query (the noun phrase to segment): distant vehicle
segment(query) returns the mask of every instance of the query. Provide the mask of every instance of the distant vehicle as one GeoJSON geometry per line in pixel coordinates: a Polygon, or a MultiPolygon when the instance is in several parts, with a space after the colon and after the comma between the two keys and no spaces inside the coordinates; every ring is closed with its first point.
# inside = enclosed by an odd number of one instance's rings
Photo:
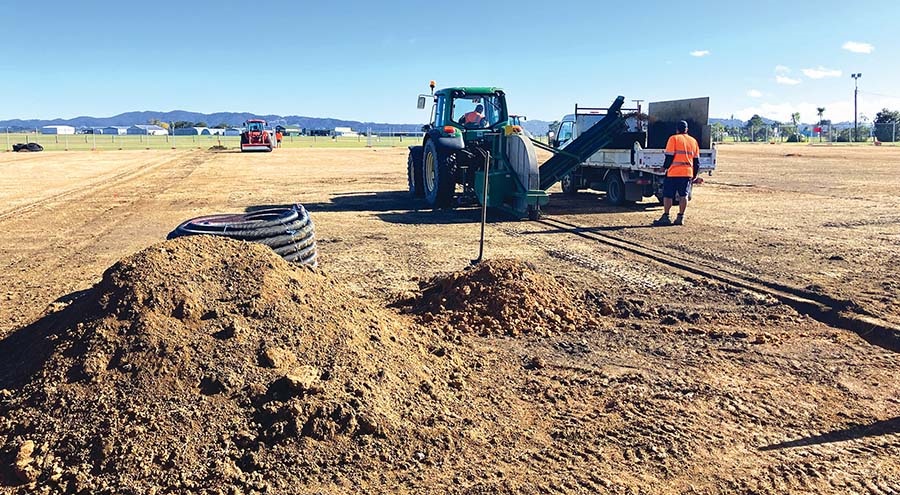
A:
{"type": "Polygon", "coordinates": [[[252,119],[243,123],[245,129],[241,135],[241,152],[254,151],[260,151],[271,152],[274,146],[272,138],[266,128],[267,124],[264,120],[252,119]]]}
{"type": "Polygon", "coordinates": [[[36,143],[17,143],[13,145],[13,152],[39,152],[45,150],[40,144],[36,143]]]}

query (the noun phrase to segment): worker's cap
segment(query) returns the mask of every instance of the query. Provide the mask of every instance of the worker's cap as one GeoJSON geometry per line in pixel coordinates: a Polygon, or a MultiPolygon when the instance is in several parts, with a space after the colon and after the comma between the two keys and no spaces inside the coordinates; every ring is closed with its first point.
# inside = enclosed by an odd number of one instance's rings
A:
{"type": "Polygon", "coordinates": [[[482,106],[484,105],[478,104],[475,108],[476,111],[479,112],[483,111],[484,107],[482,106]]]}
{"type": "Polygon", "coordinates": [[[685,133],[688,129],[688,125],[687,121],[683,120],[682,120],[678,122],[677,127],[678,132],[685,133]]]}

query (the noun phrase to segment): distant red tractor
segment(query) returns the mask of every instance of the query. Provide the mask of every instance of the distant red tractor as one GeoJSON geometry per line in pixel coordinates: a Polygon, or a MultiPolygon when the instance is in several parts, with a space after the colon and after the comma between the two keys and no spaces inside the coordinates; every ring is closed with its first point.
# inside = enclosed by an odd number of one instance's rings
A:
{"type": "Polygon", "coordinates": [[[267,124],[264,120],[252,119],[244,122],[244,130],[241,135],[241,152],[254,151],[260,151],[271,152],[274,146],[270,135],[266,129],[267,124]]]}

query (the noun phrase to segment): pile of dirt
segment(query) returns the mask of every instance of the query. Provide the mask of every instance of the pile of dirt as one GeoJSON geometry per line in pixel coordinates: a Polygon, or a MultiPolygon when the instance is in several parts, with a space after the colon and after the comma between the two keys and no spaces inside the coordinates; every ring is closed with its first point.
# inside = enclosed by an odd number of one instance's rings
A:
{"type": "Polygon", "coordinates": [[[229,149],[225,146],[221,145],[214,145],[210,147],[207,149],[210,151],[225,151],[229,149]]]}
{"type": "MultiPolygon", "coordinates": [[[[160,243],[117,263],[105,272],[100,283],[65,308],[23,329],[0,343],[0,435],[5,446],[0,453],[0,485],[18,485],[22,494],[44,489],[66,493],[224,493],[258,491],[295,492],[298,484],[315,488],[318,483],[333,484],[336,474],[325,466],[344,466],[344,472],[380,474],[365,465],[380,457],[410,459],[428,437],[420,428],[451,392],[436,376],[450,376],[447,361],[430,352],[429,337],[407,332],[403,317],[368,304],[322,274],[286,263],[265,246],[205,236],[193,236],[160,243]]],[[[367,481],[361,474],[357,486],[367,481]]]]}
{"type": "Polygon", "coordinates": [[[539,273],[526,262],[508,259],[497,259],[484,262],[470,269],[435,278],[424,285],[421,295],[412,302],[412,309],[424,323],[435,323],[448,332],[476,333],[483,336],[494,335],[516,336],[526,334],[551,335],[586,327],[596,327],[599,323],[584,303],[584,295],[554,277],[539,273]]]}

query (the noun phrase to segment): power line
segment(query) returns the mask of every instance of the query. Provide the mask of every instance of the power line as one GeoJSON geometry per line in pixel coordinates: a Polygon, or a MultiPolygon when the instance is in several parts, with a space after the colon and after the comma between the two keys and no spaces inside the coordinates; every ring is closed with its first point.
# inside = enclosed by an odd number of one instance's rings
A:
{"type": "Polygon", "coordinates": [[[889,95],[877,93],[866,91],[860,90],[859,93],[876,96],[880,96],[883,97],[900,99],[900,96],[889,95]]]}

